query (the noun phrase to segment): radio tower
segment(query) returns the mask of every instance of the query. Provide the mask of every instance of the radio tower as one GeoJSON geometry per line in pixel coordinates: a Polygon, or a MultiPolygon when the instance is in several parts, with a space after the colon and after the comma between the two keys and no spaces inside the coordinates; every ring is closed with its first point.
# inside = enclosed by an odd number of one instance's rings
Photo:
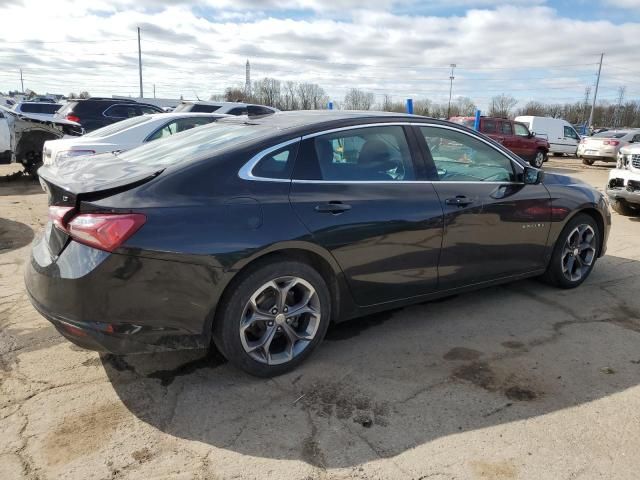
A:
{"type": "Polygon", "coordinates": [[[250,63],[248,59],[247,58],[246,65],[246,69],[245,90],[245,95],[248,97],[252,96],[251,95],[251,90],[250,69],[250,63]]]}

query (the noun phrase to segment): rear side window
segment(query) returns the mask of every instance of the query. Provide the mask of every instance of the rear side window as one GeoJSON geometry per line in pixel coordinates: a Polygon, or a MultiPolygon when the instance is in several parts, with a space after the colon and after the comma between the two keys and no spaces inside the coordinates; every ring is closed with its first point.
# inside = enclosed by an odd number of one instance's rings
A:
{"type": "Polygon", "coordinates": [[[248,110],[247,107],[236,107],[227,112],[227,113],[231,115],[239,116],[242,115],[246,115],[248,114],[248,110]]]}
{"type": "Polygon", "coordinates": [[[512,126],[510,122],[501,122],[501,133],[505,135],[513,135],[513,130],[512,126]]]}
{"type": "MultiPolygon", "coordinates": [[[[315,137],[309,140],[314,145],[312,149],[306,148],[305,152],[311,151],[316,164],[312,167],[307,166],[304,175],[309,176],[313,179],[329,181],[399,181],[415,179],[415,170],[403,127],[399,126],[385,126],[383,127],[369,127],[345,130],[315,137]]],[[[309,157],[304,159],[309,162],[309,157]]]]}
{"type": "Polygon", "coordinates": [[[30,104],[22,104],[20,108],[22,112],[28,113],[45,114],[52,114],[56,112],[60,108],[60,104],[46,103],[32,103],[30,104]]]}
{"type": "Polygon", "coordinates": [[[143,113],[141,114],[148,114],[161,113],[161,110],[153,107],[142,105],[144,106],[139,106],[139,110],[143,113]]]}
{"type": "Polygon", "coordinates": [[[295,143],[265,155],[252,169],[252,174],[257,177],[276,179],[290,179],[298,143],[295,143]]]}
{"type": "Polygon", "coordinates": [[[251,105],[247,106],[247,111],[248,115],[254,116],[263,115],[268,115],[274,113],[274,111],[273,110],[266,107],[254,105],[251,105]]]}
{"type": "Polygon", "coordinates": [[[129,118],[134,117],[139,115],[139,113],[136,106],[130,105],[113,105],[105,110],[104,115],[115,118],[129,118]]]}
{"type": "Polygon", "coordinates": [[[74,108],[79,103],[77,102],[69,102],[63,106],[59,109],[57,113],[62,116],[64,116],[68,113],[74,110],[74,108]]]}
{"type": "Polygon", "coordinates": [[[482,119],[482,123],[481,130],[484,133],[496,133],[496,124],[495,120],[491,119],[482,119]]]}
{"type": "Polygon", "coordinates": [[[198,104],[194,104],[190,111],[196,113],[210,113],[214,112],[220,108],[219,106],[213,105],[198,104]]]}

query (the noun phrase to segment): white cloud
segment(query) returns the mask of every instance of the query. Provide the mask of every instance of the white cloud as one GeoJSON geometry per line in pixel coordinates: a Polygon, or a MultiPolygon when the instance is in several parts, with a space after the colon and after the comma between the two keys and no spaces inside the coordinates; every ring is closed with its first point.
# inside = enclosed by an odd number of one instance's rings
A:
{"type": "MultiPolygon", "coordinates": [[[[240,10],[236,7],[205,12],[185,4],[156,0],[137,2],[99,0],[95,2],[44,2],[25,0],[23,4],[0,5],[1,18],[29,19],[29,29],[20,21],[3,22],[0,58],[0,91],[19,87],[18,68],[24,68],[26,86],[35,90],[65,93],[87,89],[93,94],[138,94],[136,26],[141,25],[145,89],[147,94],[155,83],[158,96],[206,97],[212,93],[221,93],[226,86],[243,83],[245,58],[251,59],[253,79],[269,75],[285,80],[317,82],[338,100],[349,87],[359,86],[379,94],[388,93],[400,97],[429,98],[440,102],[448,96],[449,63],[457,63],[454,95],[470,96],[482,106],[491,96],[505,91],[523,99],[555,100],[581,99],[585,86],[592,84],[600,51],[606,52],[601,89],[601,98],[614,97],[617,86],[628,84],[627,97],[640,97],[635,80],[640,72],[636,54],[640,49],[639,23],[617,25],[606,21],[582,21],[558,17],[556,11],[546,6],[503,6],[471,9],[461,16],[398,15],[384,10],[384,5],[398,4],[389,0],[373,0],[374,10],[353,9],[345,18],[309,14],[295,19],[275,18],[276,11],[240,10]],[[46,43],[80,39],[77,43],[46,43]],[[45,43],[20,43],[35,39],[45,43]]],[[[317,6],[321,3],[315,0],[270,0],[271,4],[317,6]]],[[[495,2],[468,0],[472,5],[487,5],[495,2]]],[[[255,0],[235,0],[247,5],[255,0]]]]}

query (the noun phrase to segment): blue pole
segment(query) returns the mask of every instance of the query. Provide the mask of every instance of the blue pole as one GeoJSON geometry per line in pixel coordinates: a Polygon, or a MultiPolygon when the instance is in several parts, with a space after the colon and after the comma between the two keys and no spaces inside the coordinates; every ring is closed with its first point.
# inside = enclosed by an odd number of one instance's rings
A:
{"type": "Polygon", "coordinates": [[[413,105],[413,100],[410,98],[406,100],[406,110],[408,114],[413,114],[414,110],[413,105]]]}
{"type": "Polygon", "coordinates": [[[480,126],[481,111],[478,109],[475,114],[474,129],[479,132],[480,126]]]}
{"type": "Polygon", "coordinates": [[[333,105],[334,107],[333,101],[329,101],[328,104],[328,108],[329,110],[333,110],[333,105]]]}

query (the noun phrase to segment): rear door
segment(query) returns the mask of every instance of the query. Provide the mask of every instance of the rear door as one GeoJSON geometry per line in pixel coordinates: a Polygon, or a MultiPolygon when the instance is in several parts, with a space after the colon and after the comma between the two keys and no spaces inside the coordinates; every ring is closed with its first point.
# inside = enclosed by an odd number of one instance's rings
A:
{"type": "Polygon", "coordinates": [[[574,128],[568,125],[561,126],[563,135],[561,140],[562,146],[562,153],[575,154],[577,150],[578,145],[580,141],[580,137],[574,129],[574,128]]]}
{"type": "Polygon", "coordinates": [[[525,145],[521,142],[519,137],[514,133],[513,127],[511,122],[507,120],[500,120],[498,123],[498,128],[499,132],[498,137],[501,143],[507,148],[514,153],[520,156],[524,154],[526,155],[525,151],[526,149],[525,145]]]}
{"type": "Polygon", "coordinates": [[[10,133],[7,119],[2,111],[0,111],[0,155],[7,151],[11,151],[11,146],[10,133]]]}
{"type": "Polygon", "coordinates": [[[475,135],[447,126],[432,125],[415,127],[427,157],[437,172],[437,179],[433,184],[439,197],[444,213],[444,234],[439,266],[439,282],[442,290],[544,269],[546,244],[550,225],[551,203],[549,193],[543,185],[526,185],[521,181],[523,168],[496,147],[475,135]]]}
{"type": "Polygon", "coordinates": [[[290,201],[294,211],[310,232],[315,242],[327,249],[335,258],[343,270],[356,302],[363,306],[417,296],[437,290],[438,277],[437,268],[442,238],[442,208],[432,183],[426,180],[422,158],[415,155],[416,141],[409,126],[387,124],[344,128],[303,139],[296,163],[290,194],[290,201]]]}

